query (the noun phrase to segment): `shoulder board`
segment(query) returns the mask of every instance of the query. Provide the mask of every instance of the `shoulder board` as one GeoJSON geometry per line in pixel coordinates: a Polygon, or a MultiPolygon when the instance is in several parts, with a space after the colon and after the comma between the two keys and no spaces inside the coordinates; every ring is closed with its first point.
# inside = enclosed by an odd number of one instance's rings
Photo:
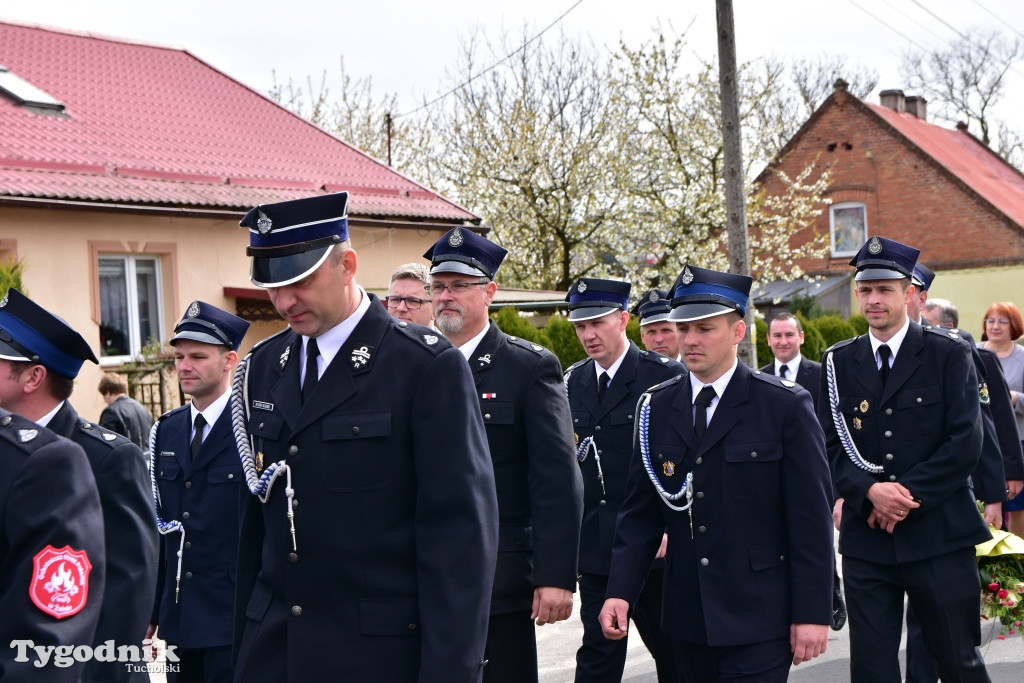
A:
{"type": "Polygon", "coordinates": [[[439,331],[409,323],[403,320],[395,320],[392,327],[404,336],[417,342],[419,346],[427,349],[436,354],[442,350],[447,348],[451,345],[439,331]]]}
{"type": "Polygon", "coordinates": [[[514,345],[520,348],[527,349],[537,354],[543,354],[550,351],[541,345],[524,339],[519,337],[512,336],[508,336],[508,340],[514,345]]]}
{"type": "Polygon", "coordinates": [[[855,337],[837,342],[827,349],[826,348],[825,354],[837,350],[846,346],[852,343],[857,340],[860,336],[855,337]]]}
{"type": "Polygon", "coordinates": [[[278,337],[291,331],[290,327],[287,326],[278,332],[255,343],[246,355],[246,359],[250,357],[260,348],[278,337]]]}
{"type": "Polygon", "coordinates": [[[639,351],[641,359],[654,363],[660,366],[670,366],[674,361],[674,359],[652,352],[645,350],[639,351]]]}
{"type": "Polygon", "coordinates": [[[593,359],[587,357],[575,363],[568,368],[563,371],[563,379],[567,379],[573,372],[593,359]]]}
{"type": "Polygon", "coordinates": [[[156,421],[154,425],[155,426],[161,421],[180,411],[189,409],[189,404],[187,403],[184,405],[167,411],[160,416],[156,421]]]}
{"type": "Polygon", "coordinates": [[[0,417],[0,439],[4,439],[24,453],[29,454],[41,447],[60,439],[57,435],[22,416],[11,414],[0,417]]]}
{"type": "Polygon", "coordinates": [[[954,329],[942,327],[924,327],[925,331],[937,336],[953,341],[963,343],[967,343],[958,329],[954,329]]]}
{"type": "Polygon", "coordinates": [[[651,393],[665,389],[672,386],[685,379],[688,378],[688,373],[683,373],[653,386],[647,389],[645,393],[651,393]]]}
{"type": "Polygon", "coordinates": [[[112,448],[122,446],[127,443],[132,443],[128,439],[110,430],[106,429],[95,423],[89,422],[80,418],[77,425],[77,431],[90,437],[112,448]]]}
{"type": "Polygon", "coordinates": [[[797,393],[802,387],[794,381],[780,378],[775,375],[755,370],[750,374],[755,378],[777,387],[786,389],[792,393],[797,393]]]}

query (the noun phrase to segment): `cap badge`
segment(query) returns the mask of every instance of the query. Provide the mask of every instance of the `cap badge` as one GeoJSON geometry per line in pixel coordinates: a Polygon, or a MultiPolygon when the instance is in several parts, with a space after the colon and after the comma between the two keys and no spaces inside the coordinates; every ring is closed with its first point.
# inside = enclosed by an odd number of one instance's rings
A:
{"type": "Polygon", "coordinates": [[[587,285],[584,281],[580,281],[577,286],[577,292],[580,293],[584,293],[587,289],[587,285]]]}
{"type": "Polygon", "coordinates": [[[424,334],[423,339],[426,344],[430,346],[435,345],[439,340],[437,336],[430,334],[424,334]]]}
{"type": "Polygon", "coordinates": [[[26,443],[31,441],[35,439],[39,434],[39,430],[35,429],[18,429],[18,439],[20,443],[26,443]]]}
{"type": "Polygon", "coordinates": [[[692,272],[688,266],[684,266],[684,269],[680,279],[684,285],[688,285],[693,282],[695,276],[694,276],[692,272]]]}
{"type": "Polygon", "coordinates": [[[365,346],[361,346],[360,348],[353,350],[350,359],[352,363],[353,369],[359,369],[368,364],[371,357],[371,351],[369,347],[365,346]]]}
{"type": "Polygon", "coordinates": [[[186,316],[190,318],[194,318],[198,316],[200,312],[199,304],[198,301],[193,301],[190,305],[186,312],[186,316]]]}
{"type": "Polygon", "coordinates": [[[272,227],[272,221],[260,208],[259,213],[259,217],[257,221],[257,228],[259,233],[264,235],[271,231],[272,227]]]}
{"type": "Polygon", "coordinates": [[[877,255],[882,252],[883,248],[882,245],[877,236],[876,236],[871,239],[868,248],[868,252],[872,255],[877,255]]]}
{"type": "Polygon", "coordinates": [[[657,292],[653,291],[651,291],[648,297],[649,301],[652,303],[656,302],[658,300],[658,296],[657,292]]]}
{"type": "Polygon", "coordinates": [[[666,476],[670,477],[674,475],[675,471],[675,463],[671,462],[672,461],[668,461],[663,464],[663,471],[666,476]]]}
{"type": "Polygon", "coordinates": [[[289,359],[291,347],[287,346],[282,353],[279,359],[279,365],[282,370],[284,369],[289,359]]]}
{"type": "Polygon", "coordinates": [[[449,236],[448,241],[449,246],[456,248],[460,247],[464,242],[464,238],[459,227],[456,227],[449,236]]]}

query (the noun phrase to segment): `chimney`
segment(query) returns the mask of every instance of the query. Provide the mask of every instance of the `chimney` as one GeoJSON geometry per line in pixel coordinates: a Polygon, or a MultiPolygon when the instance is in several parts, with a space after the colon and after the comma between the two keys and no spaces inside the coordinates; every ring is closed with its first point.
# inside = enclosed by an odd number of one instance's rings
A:
{"type": "Polygon", "coordinates": [[[900,113],[906,112],[906,99],[902,90],[883,90],[880,94],[880,102],[881,106],[891,109],[900,113]]]}
{"type": "Polygon", "coordinates": [[[926,107],[926,98],[919,96],[907,96],[905,99],[905,103],[906,111],[921,120],[926,121],[927,108],[926,107]]]}

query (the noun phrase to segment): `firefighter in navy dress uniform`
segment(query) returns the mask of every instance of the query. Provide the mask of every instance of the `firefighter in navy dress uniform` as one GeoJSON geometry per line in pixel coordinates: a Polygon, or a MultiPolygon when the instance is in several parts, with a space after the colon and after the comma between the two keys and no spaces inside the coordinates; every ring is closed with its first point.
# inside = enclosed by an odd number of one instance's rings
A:
{"type": "Polygon", "coordinates": [[[918,617],[928,651],[935,658],[942,680],[990,681],[978,648],[980,638],[978,607],[980,588],[974,545],[992,538],[977,510],[969,479],[981,453],[983,438],[979,393],[977,376],[968,346],[944,329],[925,329],[908,318],[908,299],[916,293],[910,281],[919,251],[876,235],[866,242],[850,264],[856,267],[856,294],[870,332],[835,345],[825,353],[819,412],[823,426],[837,495],[844,499],[839,542],[849,614],[851,680],[855,683],[900,681],[898,654],[905,596],[918,617]]]}
{"type": "Polygon", "coordinates": [[[762,683],[787,680],[791,665],[812,659],[825,651],[831,621],[833,557],[830,480],[823,439],[810,394],[793,382],[751,369],[737,360],[737,347],[747,331],[743,319],[752,281],[749,277],[686,266],[674,285],[671,316],[678,324],[680,351],[689,372],[651,389],[638,405],[636,448],[630,466],[626,495],[617,524],[606,601],[600,616],[605,635],[615,639],[626,637],[627,611],[641,591],[651,554],[668,528],[668,547],[661,625],[675,642],[682,680],[688,683],[711,683],[724,680],[762,683]]]}
{"type": "MultiPolygon", "coordinates": [[[[580,543],[581,618],[584,628],[583,642],[577,652],[576,682],[620,681],[625,663],[626,642],[605,639],[597,618],[604,600],[616,519],[623,499],[632,445],[637,400],[647,388],[686,371],[677,361],[639,348],[626,337],[625,329],[629,319],[627,308],[630,283],[582,277],[568,290],[569,319],[589,357],[568,369],[565,378],[575,432],[579,441],[577,454],[584,483],[584,513],[580,543]]],[[[670,642],[660,628],[661,591],[664,549],[655,549],[648,555],[645,570],[651,569],[642,597],[631,613],[643,641],[656,661],[659,681],[676,681],[675,665],[670,642]]]]}
{"type": "Polygon", "coordinates": [[[310,681],[480,681],[497,545],[497,501],[483,421],[468,365],[458,350],[435,331],[392,318],[379,300],[356,284],[357,256],[348,239],[347,192],[255,207],[241,222],[250,231],[251,282],[264,288],[290,328],[256,345],[237,373],[233,403],[243,430],[239,446],[251,495],[244,495],[236,608],[236,680],[303,683],[310,681]]]}
{"type": "Polygon", "coordinates": [[[158,513],[162,538],[159,589],[150,632],[159,625],[159,636],[177,648],[178,671],[167,671],[168,682],[185,681],[220,683],[232,680],[232,635],[239,519],[238,512],[242,467],[231,428],[230,382],[237,359],[237,350],[250,324],[244,320],[203,301],[191,302],[169,342],[174,349],[175,367],[182,390],[191,397],[188,404],[164,414],[153,427],[152,469],[154,485],[159,494],[158,513]]]}
{"type": "Polygon", "coordinates": [[[492,594],[484,674],[484,682],[529,683],[538,679],[536,626],[560,621],[570,617],[577,574],[577,559],[582,502],[582,484],[575,458],[569,409],[557,356],[541,346],[503,333],[488,317],[488,308],[498,287],[493,280],[507,250],[470,231],[456,228],[443,235],[424,256],[431,260],[430,287],[436,326],[466,357],[473,374],[495,474],[500,528],[495,581],[492,594]]]}
{"type": "MultiPolygon", "coordinates": [[[[10,289],[0,306],[0,327],[11,343],[23,350],[18,359],[14,353],[4,354],[0,372],[7,380],[0,391],[0,404],[83,447],[91,467],[102,507],[106,557],[103,603],[93,642],[78,643],[97,647],[112,640],[113,646],[142,647],[155,590],[157,567],[157,538],[151,488],[145,457],[140,449],[129,440],[80,417],[69,400],[75,380],[85,361],[98,362],[94,353],[82,335],[15,289],[10,289]]],[[[148,672],[127,667],[124,662],[89,660],[81,681],[111,683],[126,681],[148,682],[148,672]]]]}

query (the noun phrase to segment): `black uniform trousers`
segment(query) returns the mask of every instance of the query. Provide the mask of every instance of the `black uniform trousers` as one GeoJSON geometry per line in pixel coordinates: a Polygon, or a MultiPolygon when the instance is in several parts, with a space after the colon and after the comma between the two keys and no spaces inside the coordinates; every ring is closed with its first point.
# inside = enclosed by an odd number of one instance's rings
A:
{"type": "Polygon", "coordinates": [[[175,671],[168,670],[166,674],[167,683],[231,683],[233,677],[232,654],[232,645],[199,649],[176,650],[180,662],[175,671]]]}
{"type": "Polygon", "coordinates": [[[538,672],[536,634],[536,627],[531,617],[532,610],[510,612],[490,615],[488,623],[488,631],[484,657],[489,663],[483,667],[483,683],[538,683],[538,672]],[[516,656],[500,657],[505,653],[515,653],[516,656]],[[500,653],[498,659],[494,661],[495,652],[500,653]]]}
{"type": "Polygon", "coordinates": [[[759,643],[730,646],[711,647],[703,644],[675,642],[676,664],[681,683],[785,683],[789,676],[793,655],[788,637],[759,643]]]}

